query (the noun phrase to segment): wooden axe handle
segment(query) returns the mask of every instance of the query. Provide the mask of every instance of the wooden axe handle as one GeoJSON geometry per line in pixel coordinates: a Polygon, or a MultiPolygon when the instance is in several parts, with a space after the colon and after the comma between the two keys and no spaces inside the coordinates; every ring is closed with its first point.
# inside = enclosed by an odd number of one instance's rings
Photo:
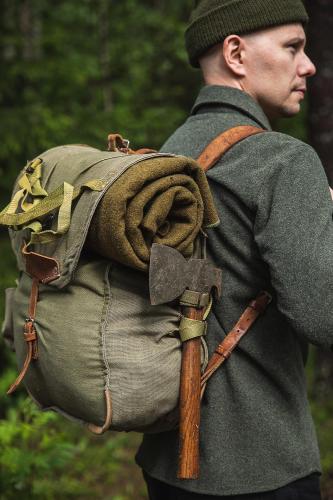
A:
{"type": "MultiPolygon", "coordinates": [[[[200,403],[201,353],[201,338],[194,338],[183,343],[180,391],[180,453],[178,475],[179,479],[197,479],[199,475],[199,436],[200,414],[200,403]]],[[[206,171],[213,167],[232,146],[250,136],[265,131],[256,127],[246,126],[239,126],[222,133],[205,149],[197,160],[200,166],[206,171]]],[[[184,308],[183,315],[191,319],[202,320],[204,315],[204,309],[184,308]]]]}
{"type": "MultiPolygon", "coordinates": [[[[200,422],[201,362],[201,338],[199,337],[184,342],[182,352],[181,380],[180,381],[180,416],[179,439],[179,459],[178,478],[183,479],[197,479],[199,476],[199,432],[200,422]]],[[[201,320],[203,319],[205,309],[187,308],[183,308],[183,315],[190,319],[201,320]]]]}

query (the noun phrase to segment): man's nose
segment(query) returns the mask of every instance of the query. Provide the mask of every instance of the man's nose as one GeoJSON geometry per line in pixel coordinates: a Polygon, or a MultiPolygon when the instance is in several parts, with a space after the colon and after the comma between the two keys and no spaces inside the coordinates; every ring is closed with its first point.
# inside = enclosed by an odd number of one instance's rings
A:
{"type": "Polygon", "coordinates": [[[316,72],[316,68],[315,66],[309,57],[304,53],[303,52],[303,56],[302,61],[299,67],[299,75],[305,77],[309,77],[314,76],[316,72]]]}

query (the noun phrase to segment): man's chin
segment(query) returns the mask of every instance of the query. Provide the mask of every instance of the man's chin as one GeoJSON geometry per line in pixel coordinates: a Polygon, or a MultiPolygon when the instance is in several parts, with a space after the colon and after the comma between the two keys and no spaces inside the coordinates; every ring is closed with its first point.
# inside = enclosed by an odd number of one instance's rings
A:
{"type": "Polygon", "coordinates": [[[301,108],[301,103],[293,101],[294,102],[286,102],[281,104],[279,106],[277,102],[274,106],[270,103],[260,103],[266,115],[270,121],[274,121],[283,118],[291,118],[295,116],[300,112],[301,108]]]}
{"type": "Polygon", "coordinates": [[[301,105],[299,104],[291,106],[281,108],[281,117],[286,118],[291,118],[295,116],[299,113],[301,109],[301,105]]]}

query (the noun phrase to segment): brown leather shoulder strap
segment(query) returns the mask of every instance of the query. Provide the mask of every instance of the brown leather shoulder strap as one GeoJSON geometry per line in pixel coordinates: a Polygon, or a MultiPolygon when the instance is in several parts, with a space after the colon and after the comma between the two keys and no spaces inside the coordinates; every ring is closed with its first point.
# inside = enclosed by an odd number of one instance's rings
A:
{"type": "Polygon", "coordinates": [[[236,144],[250,136],[265,132],[265,130],[254,126],[237,126],[222,133],[218,136],[206,147],[197,160],[197,161],[204,171],[207,171],[215,165],[228,150],[236,144]]]}
{"type": "Polygon", "coordinates": [[[228,359],[243,337],[248,331],[260,314],[262,314],[273,298],[267,291],[261,291],[255,299],[251,301],[231,331],[226,336],[216,349],[209,361],[201,380],[201,397],[202,397],[207,383],[210,378],[221,365],[224,361],[228,359]]]}

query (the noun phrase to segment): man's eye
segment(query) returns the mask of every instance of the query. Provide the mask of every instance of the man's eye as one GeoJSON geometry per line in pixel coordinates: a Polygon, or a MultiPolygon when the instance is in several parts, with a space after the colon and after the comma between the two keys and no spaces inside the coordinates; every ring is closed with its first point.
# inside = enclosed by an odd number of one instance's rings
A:
{"type": "Polygon", "coordinates": [[[291,45],[287,47],[289,48],[288,49],[294,54],[297,52],[298,47],[295,45],[291,45]]]}

